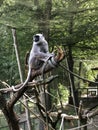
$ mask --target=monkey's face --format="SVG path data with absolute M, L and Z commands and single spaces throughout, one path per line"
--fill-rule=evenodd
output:
M 34 34 L 33 40 L 34 42 L 39 43 L 43 42 L 45 39 L 43 35 L 41 34 L 36 34 L 35 36 Z

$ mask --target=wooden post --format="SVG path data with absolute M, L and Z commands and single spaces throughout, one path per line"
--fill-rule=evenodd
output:
M 20 79 L 21 83 L 23 83 L 23 78 L 22 71 L 21 67 L 19 54 L 18 50 L 17 39 L 16 32 L 15 28 L 12 29 L 13 41 L 15 42 L 13 42 L 15 50 L 17 61 L 19 71 Z M 29 112 L 27 108 L 25 108 L 26 117 L 28 130 L 32 130 L 31 129 L 30 117 L 28 116 L 30 116 Z M 27 97 L 23 96 L 24 102 L 27 107 L 28 105 L 28 104 L 26 100 L 26 98 Z

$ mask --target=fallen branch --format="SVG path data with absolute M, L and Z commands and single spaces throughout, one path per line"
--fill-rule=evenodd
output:
M 60 118 L 64 117 L 64 119 L 69 120 L 79 120 L 79 117 L 78 116 L 68 115 L 69 114 L 62 113 L 60 117 Z M 49 115 L 53 117 L 57 117 L 58 116 L 58 112 L 51 112 Z

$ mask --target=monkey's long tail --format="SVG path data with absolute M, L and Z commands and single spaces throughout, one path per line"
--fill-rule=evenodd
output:
M 13 91 L 16 92 L 22 89 L 29 81 L 31 73 L 31 66 L 29 66 L 29 69 L 27 77 L 25 81 L 21 87 L 16 89 L 13 85 L 12 87 Z

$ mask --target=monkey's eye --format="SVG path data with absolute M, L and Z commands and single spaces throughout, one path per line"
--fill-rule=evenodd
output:
M 39 36 L 37 35 L 34 36 L 34 41 L 37 42 L 39 41 Z

